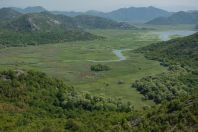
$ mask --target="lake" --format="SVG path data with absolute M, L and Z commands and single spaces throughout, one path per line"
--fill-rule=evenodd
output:
M 191 31 L 188 30 L 184 31 L 169 31 L 159 32 L 155 32 L 156 35 L 157 33 L 162 41 L 166 41 L 170 40 L 170 37 L 174 35 L 177 35 L 182 37 L 191 35 L 195 33 L 197 31 Z

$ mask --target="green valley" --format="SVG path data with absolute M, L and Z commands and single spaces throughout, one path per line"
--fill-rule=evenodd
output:
M 171 12 L 153 7 L 137 7 L 121 8 L 117 10 L 109 12 L 101 12 L 93 10 L 84 12 L 50 11 L 40 6 L 23 8 L 11 7 L 7 7 L 0 9 L 0 132 L 68 132 L 124 132 L 185 132 L 187 131 L 194 132 L 198 131 L 198 36 L 196 27 L 197 11 Z
M 134 89 L 130 89 L 131 82 L 144 76 L 152 74 L 157 74 L 165 71 L 165 68 L 161 67 L 158 62 L 154 61 L 147 60 L 143 55 L 135 53 L 131 54 L 132 53 L 128 54 L 129 50 L 123 53 L 127 56 L 127 60 L 119 62 L 106 62 L 102 63 L 112 68 L 111 70 L 98 73 L 90 70 L 90 66 L 94 64 L 98 64 L 100 62 L 93 62 L 90 60 L 100 61 L 107 60 L 118 60 L 117 56 L 113 55 L 112 49 L 117 49 L 128 48 L 132 50 L 136 49 L 154 42 L 159 40 L 156 35 L 149 34 L 149 32 L 140 31 L 120 30 L 93 30 L 92 33 L 99 35 L 104 34 L 108 39 L 102 40 L 72 42 L 57 44 L 50 44 L 46 45 L 25 47 L 7 48 L 1 49 L 1 70 L 21 68 L 22 69 L 30 69 L 39 70 L 49 74 L 50 75 L 64 80 L 68 83 L 74 86 L 77 90 L 81 91 L 90 92 L 94 94 L 120 98 L 122 98 L 127 101 L 132 101 L 139 108 L 147 104 L 147 102 L 142 101 L 142 96 Z M 120 85 L 117 83 L 121 80 L 124 80 L 124 84 Z M 152 104 L 152 102 L 148 102 L 148 104 Z M 121 40 L 118 36 L 123 38 Z

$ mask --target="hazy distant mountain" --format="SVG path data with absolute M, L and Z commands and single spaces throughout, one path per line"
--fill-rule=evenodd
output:
M 92 10 L 90 10 L 86 12 L 83 14 L 95 16 L 103 17 L 111 19 L 112 18 L 108 17 L 108 13 L 106 13 L 98 11 Z
M 80 15 L 89 15 L 103 17 L 111 19 L 118 21 L 131 22 L 146 22 L 158 17 L 167 17 L 171 15 L 173 13 L 160 9 L 156 8 L 151 6 L 152 7 L 137 7 L 123 8 L 109 12 L 105 12 L 107 13 L 92 10 L 85 12 L 78 12 L 70 11 L 72 12 L 62 11 L 50 11 L 54 14 L 60 14 L 68 16 L 72 16 L 72 17 Z M 12 9 L 24 14 L 29 13 L 37 13 L 46 11 L 47 10 L 42 7 L 38 6 L 34 7 L 28 7 L 24 9 L 18 8 L 13 7 Z
M 124 22 L 117 22 L 113 20 L 101 17 L 86 15 L 81 15 L 74 17 L 74 19 L 76 23 L 79 26 L 77 27 L 86 28 L 92 28 L 107 29 L 137 29 L 137 28 Z
M 129 8 L 122 8 L 111 12 L 107 12 L 107 13 L 91 10 L 92 11 L 82 12 L 53 12 L 55 13 L 62 14 L 70 16 L 85 15 L 90 15 L 103 17 L 111 19 L 118 21 L 136 22 L 145 22 L 153 19 L 159 17 L 166 17 L 171 15 L 173 13 L 168 12 L 164 10 L 153 7 L 131 7 Z
M 72 11 L 71 12 L 63 11 L 52 11 L 50 12 L 56 15 L 61 15 L 59 14 L 63 15 L 73 17 L 84 14 L 85 13 L 80 12 L 76 12 Z
M 156 18 L 146 23 L 149 24 L 165 25 L 178 24 L 197 24 L 198 20 L 198 11 L 188 12 L 181 11 L 181 12 L 174 13 L 174 14 L 168 17 L 162 17 Z
M 33 7 L 28 7 L 24 9 L 13 7 L 11 8 L 19 12 L 24 14 L 29 13 L 38 13 L 42 12 L 47 11 L 47 10 L 40 6 L 37 6 Z
M 12 19 L 17 17 L 21 15 L 22 14 L 10 8 L 3 8 L 1 9 L 0 10 L 0 20 L 8 19 Z
M 90 10 L 86 12 L 82 12 L 68 11 L 70 12 L 66 11 L 50 11 L 54 14 L 60 14 L 73 17 L 81 15 L 89 15 L 103 17 L 107 17 L 106 13 L 101 12 L 93 10 Z
M 151 20 L 154 18 L 159 17 L 166 17 L 171 15 L 171 13 L 164 10 L 153 7 L 141 7 L 137 8 L 135 7 L 132 7 L 128 8 L 123 8 L 113 11 L 109 13 L 108 12 L 108 16 L 112 19 L 120 21 L 124 21 L 137 22 L 143 22 Z

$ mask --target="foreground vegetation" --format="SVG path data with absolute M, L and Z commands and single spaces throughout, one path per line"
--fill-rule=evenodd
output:
M 5 71 L 0 73 L 0 98 L 1 96 L 0 105 L 0 118 L 1 116 L 0 127 L 0 131 L 64 131 L 68 130 L 73 131 L 104 131 L 108 130 L 117 131 L 140 131 L 138 130 L 147 131 L 157 131 L 162 130 L 166 131 L 173 130 L 175 131 L 180 130 L 197 130 L 197 118 L 198 96 L 196 95 L 183 97 L 150 109 L 146 109 L 142 112 L 134 111 L 130 103 L 124 105 L 121 100 L 117 101 L 113 99 L 106 99 L 102 97 L 98 97 L 87 94 L 84 95 L 76 93 L 73 89 L 62 82 L 62 81 L 48 77 L 43 73 L 38 72 L 17 70 L 18 71 Z

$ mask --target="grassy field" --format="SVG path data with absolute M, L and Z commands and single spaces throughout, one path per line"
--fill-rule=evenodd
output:
M 131 84 L 134 80 L 142 78 L 142 77 L 154 74 L 157 74 L 165 71 L 166 69 L 160 66 L 158 62 L 145 59 L 143 55 L 139 54 L 133 52 L 134 49 L 151 44 L 159 40 L 158 36 L 146 31 L 112 30 L 91 30 L 90 32 L 107 37 L 104 40 L 86 41 L 73 42 L 57 44 L 51 44 L 40 46 L 19 47 L 9 48 L 5 48 L 0 50 L 0 59 L 1 57 L 0 66 L 0 70 L 16 68 L 25 69 L 33 69 L 45 72 L 50 75 L 62 79 L 67 83 L 72 85 L 79 91 L 84 92 L 88 92 L 99 95 L 103 96 L 107 96 L 115 98 L 122 98 L 123 100 L 132 102 L 134 106 L 138 109 L 145 105 L 152 105 L 154 102 L 146 101 L 142 101 L 142 95 L 137 92 L 134 88 L 131 88 Z M 117 60 L 118 58 L 112 53 L 112 49 L 131 49 L 130 51 L 126 51 L 123 53 L 127 58 L 127 60 L 115 62 L 105 62 L 101 63 L 109 66 L 111 70 L 103 72 L 94 72 L 90 71 L 90 66 L 100 62 L 92 62 L 89 60 L 100 61 Z M 120 81 L 123 84 L 119 84 Z

